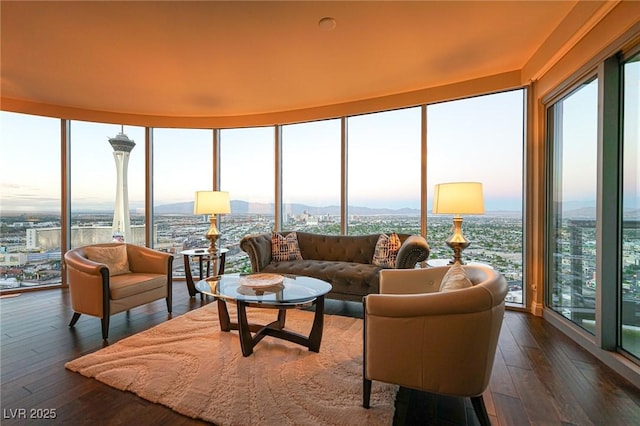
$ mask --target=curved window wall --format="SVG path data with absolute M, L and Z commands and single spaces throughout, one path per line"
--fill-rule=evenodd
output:
M 493 164 L 477 161 L 483 151 L 493 151 L 496 161 L 509 163 L 507 170 L 517 178 L 509 180 L 517 186 L 522 184 L 522 143 L 523 125 L 521 101 L 525 92 L 521 90 L 483 96 L 428 107 L 415 107 L 313 122 L 267 127 L 227 129 L 147 129 L 148 142 L 143 128 L 73 121 L 69 123 L 71 221 L 73 226 L 104 228 L 108 231 L 102 241 L 111 241 L 114 206 L 117 195 L 117 167 L 109 141 L 122 131 L 136 144 L 128 158 L 129 203 L 132 225 L 152 226 L 150 246 L 175 253 L 175 277 L 183 277 L 184 267 L 180 254 L 181 250 L 207 246 L 204 235 L 209 224 L 207 217 L 193 215 L 194 191 L 217 189 L 230 192 L 231 214 L 219 216 L 218 223 L 221 234 L 220 245 L 229 249 L 226 258 L 226 272 L 249 271 L 247 255 L 239 249 L 239 241 L 245 234 L 287 230 L 305 230 L 330 234 L 365 234 L 382 232 L 417 233 L 428 229 L 428 240 L 436 252 L 446 237 L 432 230 L 442 218 L 429 218 L 434 222 L 427 227 L 424 200 L 431 198 L 433 185 L 441 181 L 469 179 L 490 181 Z M 519 130 L 514 137 L 503 139 L 497 137 L 499 126 L 487 123 L 486 109 L 498 108 L 493 121 L 507 123 Z M 494 236 L 512 231 L 487 216 L 478 218 L 478 229 L 495 229 Z M 505 245 L 503 241 L 493 247 L 493 251 L 522 258 L 522 246 Z M 460 130 L 456 118 L 459 114 L 471 126 L 469 117 L 478 117 L 471 135 Z M 456 150 L 465 164 L 460 168 L 449 167 Z M 427 133 L 424 112 L 428 112 L 432 125 Z M 521 217 L 520 203 L 513 206 L 517 217 Z M 422 168 L 426 156 L 429 160 L 429 172 Z M 425 179 L 429 182 L 427 194 L 422 193 Z M 145 189 L 151 193 L 152 200 L 144 200 Z M 494 209 L 493 200 L 487 200 L 487 209 Z M 151 203 L 152 212 L 145 212 L 146 203 Z M 477 239 L 476 249 L 487 242 Z M 442 258 L 450 255 L 448 248 L 441 253 Z M 144 243 L 146 235 L 142 233 L 139 243 Z M 521 236 L 521 222 L 515 233 Z M 347 199 L 347 208 L 340 203 Z

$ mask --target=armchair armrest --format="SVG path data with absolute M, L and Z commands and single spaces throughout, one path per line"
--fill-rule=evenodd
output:
M 413 269 L 417 263 L 424 261 L 428 258 L 430 251 L 429 246 L 425 238 L 420 235 L 410 235 L 402 244 L 398 252 L 396 259 L 396 269 Z
M 243 251 L 246 252 L 250 259 L 252 270 L 254 272 L 259 272 L 271 262 L 272 255 L 271 252 L 271 235 L 266 233 L 262 234 L 248 235 L 242 238 L 240 242 L 240 246 Z
M 169 253 L 164 252 L 143 246 L 131 244 L 127 244 L 127 252 L 129 267 L 132 272 L 142 272 L 164 274 L 166 275 L 170 273 L 173 259 L 173 255 Z
M 101 270 L 105 270 L 108 277 L 108 269 L 105 264 L 96 262 L 89 259 L 76 250 L 69 250 L 64 256 L 67 269 L 72 269 L 85 274 L 94 275 L 101 278 Z

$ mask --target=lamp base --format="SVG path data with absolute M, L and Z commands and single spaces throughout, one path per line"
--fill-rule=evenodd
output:
M 453 260 L 448 263 L 452 264 L 457 263 L 464 264 L 461 256 L 463 250 L 467 248 L 471 243 L 466 239 L 462 233 L 462 218 L 458 216 L 453 218 L 454 228 L 454 233 L 445 243 L 454 251 L 454 255 Z
M 208 249 L 208 253 L 214 254 L 218 252 L 216 243 L 220 236 L 220 234 L 216 226 L 216 217 L 213 213 L 210 217 L 210 227 L 205 236 L 210 242 L 210 245 Z

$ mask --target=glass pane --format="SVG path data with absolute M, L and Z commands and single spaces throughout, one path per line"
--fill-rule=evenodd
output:
M 552 106 L 553 149 L 550 251 L 552 258 L 550 266 L 551 292 L 549 303 L 550 307 L 559 313 L 590 332 L 595 333 L 596 253 L 596 230 L 597 162 L 598 84 L 597 80 L 591 80 Z
M 421 108 L 405 109 L 357 116 L 348 118 L 348 234 L 357 235 L 395 232 L 409 234 L 420 234 L 421 166 Z
M 273 127 L 222 130 L 220 138 L 221 143 L 220 190 L 228 191 L 231 201 L 231 214 L 221 216 L 219 226 L 221 234 L 220 245 L 229 249 L 226 258 L 226 272 L 251 272 L 248 256 L 239 247 L 240 239 L 247 234 L 270 232 L 275 228 L 274 209 L 275 193 L 274 145 L 275 131 Z
M 0 141 L 1 146 L 0 167 L 0 290 L 11 290 L 17 288 L 61 284 L 61 246 L 60 242 L 61 210 L 61 185 L 60 120 L 56 119 L 4 112 L 0 112 Z
M 201 190 L 211 190 L 213 186 L 213 131 L 198 129 L 175 129 L 153 128 L 153 146 L 154 236 L 154 248 L 175 254 L 173 265 L 174 277 L 185 277 L 185 268 L 183 258 L 180 254 L 183 250 L 208 247 L 210 243 L 204 236 L 209 227 L 208 217 L 193 214 L 193 208 L 195 192 Z M 192 269 L 196 268 L 197 259 L 186 257 L 193 262 Z
M 622 303 L 621 316 L 622 320 L 621 345 L 627 351 L 640 358 L 640 290 L 638 276 L 640 272 L 640 124 L 640 55 L 636 57 L 624 65 L 623 73 L 624 77 L 623 138 L 623 219 L 622 242 Z
M 512 91 L 431 105 L 427 106 L 427 134 L 428 152 L 427 159 L 428 215 L 428 239 L 431 249 L 430 264 L 447 263 L 453 258 L 453 250 L 445 242 L 452 234 L 452 215 L 432 214 L 432 205 L 435 185 L 439 183 L 472 181 L 482 183 L 485 207 L 485 215 L 468 215 L 463 217 L 463 234 L 471 243 L 462 253 L 463 261 L 487 263 L 500 271 L 506 278 L 509 285 L 508 302 L 523 303 L 523 217 L 522 213 L 523 197 L 524 97 L 525 90 Z
M 282 150 L 283 166 L 282 192 L 284 203 L 284 229 L 306 231 L 324 234 L 340 234 L 341 135 L 340 120 L 331 120 L 283 126 Z
M 70 175 L 71 179 L 71 247 L 122 240 L 141 245 L 145 244 L 144 204 L 145 196 L 145 175 L 144 128 L 127 126 L 124 130 L 120 125 L 72 121 L 70 133 L 71 145 L 70 151 L 71 161 Z

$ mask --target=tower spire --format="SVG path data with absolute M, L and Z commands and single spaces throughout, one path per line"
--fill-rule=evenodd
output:
M 127 135 L 123 133 L 123 126 L 121 126 L 121 131 L 115 138 L 109 138 L 109 142 L 114 150 L 113 154 L 115 159 L 117 175 L 116 196 L 112 228 L 112 234 L 115 240 L 132 242 L 132 238 L 128 198 L 128 163 L 131 150 L 135 147 L 134 141 L 129 139 Z

